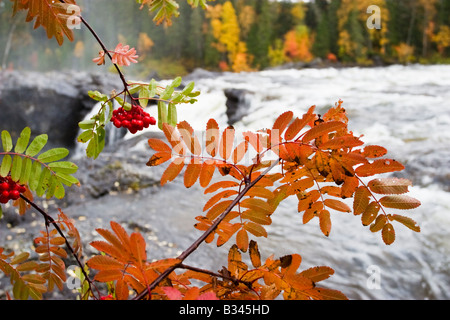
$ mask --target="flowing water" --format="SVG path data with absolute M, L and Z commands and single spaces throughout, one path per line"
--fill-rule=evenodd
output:
M 215 118 L 223 129 L 226 125 L 224 88 L 237 88 L 247 90 L 248 115 L 234 125 L 237 130 L 258 129 L 270 126 L 278 115 L 287 110 L 293 110 L 299 117 L 313 104 L 321 114 L 341 98 L 348 113 L 350 130 L 359 135 L 364 135 L 363 139 L 366 143 L 384 145 L 389 151 L 388 156 L 396 159 L 406 165 L 405 177 L 412 179 L 414 183 L 410 195 L 420 200 L 422 204 L 419 208 L 404 212 L 421 225 L 421 233 L 416 233 L 396 223 L 396 240 L 392 246 L 385 246 L 379 233 L 374 234 L 361 224 L 360 217 L 337 212 L 332 214 L 332 231 L 328 238 L 322 236 L 316 219 L 303 226 L 293 197 L 282 203 L 273 217 L 273 223 L 268 229 L 269 235 L 268 239 L 257 239 L 263 255 L 299 253 L 303 256 L 302 269 L 317 265 L 328 265 L 337 272 L 323 284 L 341 290 L 351 299 L 450 299 L 450 292 L 450 82 L 450 66 L 423 66 L 415 65 L 371 68 L 272 70 L 253 73 L 225 74 L 195 79 L 196 87 L 202 91 L 198 103 L 179 107 L 179 120 L 186 120 L 196 129 L 203 129 L 208 118 Z M 176 184 L 168 187 L 172 195 L 170 199 L 155 195 L 161 209 L 170 205 L 171 216 L 182 209 L 194 212 L 198 215 L 205 199 L 200 192 L 182 189 Z M 186 224 L 192 227 L 194 220 L 192 214 L 185 218 L 171 218 L 183 229 Z M 187 199 L 174 204 L 174 193 L 177 199 Z M 197 196 L 202 199 L 197 202 L 191 198 Z M 203 258 L 213 262 L 213 256 Z M 208 254 L 214 254 L 214 250 L 208 250 Z M 197 206 L 191 209 L 193 201 Z

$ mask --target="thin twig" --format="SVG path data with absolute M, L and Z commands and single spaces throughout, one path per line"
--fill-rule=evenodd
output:
M 88 276 L 81 261 L 79 260 L 78 256 L 70 244 L 67 238 L 61 229 L 56 221 L 46 212 L 36 204 L 32 201 L 22 194 L 20 196 L 23 200 L 29 204 L 35 209 L 43 216 L 47 227 L 50 222 L 58 232 L 64 239 L 67 247 L 75 259 L 81 270 L 85 278 L 88 282 L 90 289 L 91 293 L 92 291 L 93 293 L 92 286 L 96 287 L 95 286 Z

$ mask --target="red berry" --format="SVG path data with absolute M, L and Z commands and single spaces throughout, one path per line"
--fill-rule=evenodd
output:
M 2 192 L 1 195 L 1 196 L 5 198 L 9 198 L 10 194 L 10 192 L 6 190 Z
M 4 182 L 0 184 L 0 190 L 8 190 L 9 188 L 9 184 L 6 182 Z
M 6 204 L 9 200 L 9 198 L 6 198 L 1 195 L 0 196 L 0 203 Z
M 19 199 L 20 196 L 20 192 L 16 190 L 14 190 L 10 192 L 10 198 L 14 200 L 15 200 Z
M 113 122 L 114 126 L 118 128 L 120 128 L 122 126 L 122 122 L 120 120 L 116 119 L 114 119 Z

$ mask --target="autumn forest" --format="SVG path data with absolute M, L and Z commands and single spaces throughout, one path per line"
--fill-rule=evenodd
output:
M 198 67 L 213 70 L 231 71 L 235 72 L 257 70 L 289 63 L 339 63 L 345 65 L 374 65 L 394 63 L 444 63 L 449 61 L 450 47 L 450 0 L 341 0 L 301 2 L 258 0 L 220 0 L 210 1 L 208 10 L 197 8 L 192 10 L 185 0 L 180 2 L 179 15 L 170 26 L 162 24 L 156 27 L 152 19 L 153 13 L 147 13 L 147 8 L 141 9 L 139 4 L 129 5 L 128 1 L 116 0 L 95 0 L 95 7 L 90 0 L 79 1 L 87 19 L 108 43 L 124 42 L 136 47 L 141 60 L 148 68 L 139 67 L 140 72 L 147 69 L 166 76 L 188 72 Z M 92 67 L 89 58 L 97 55 L 98 48 L 86 29 L 75 30 L 75 41 L 61 48 L 51 41 L 47 41 L 44 30 L 30 31 L 32 25 L 26 24 L 20 15 L 12 18 L 9 10 L 11 5 L 10 1 L 0 1 L 0 42 L 7 44 L 0 54 L 2 68 L 47 70 L 53 68 L 83 68 Z M 380 28 L 368 29 L 366 22 L 372 16 L 366 9 L 371 5 L 376 5 L 380 10 Z M 14 57 L 9 53 L 14 50 Z M 75 54 L 67 54 L 69 50 Z

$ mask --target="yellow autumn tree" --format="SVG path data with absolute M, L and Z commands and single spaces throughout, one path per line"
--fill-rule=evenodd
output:
M 441 26 L 438 32 L 438 33 L 434 35 L 432 39 L 436 44 L 440 55 L 444 55 L 445 54 L 445 50 L 450 47 L 450 27 L 445 25 Z
M 209 18 L 213 36 L 217 41 L 213 44 L 217 50 L 225 55 L 220 64 L 221 70 L 226 70 L 230 69 L 235 72 L 246 71 L 250 70 L 249 64 L 250 66 L 251 57 L 247 52 L 247 48 L 244 42 L 241 41 L 240 37 L 241 31 L 235 9 L 230 1 L 226 1 L 223 5 L 217 5 L 209 9 L 208 16 Z

